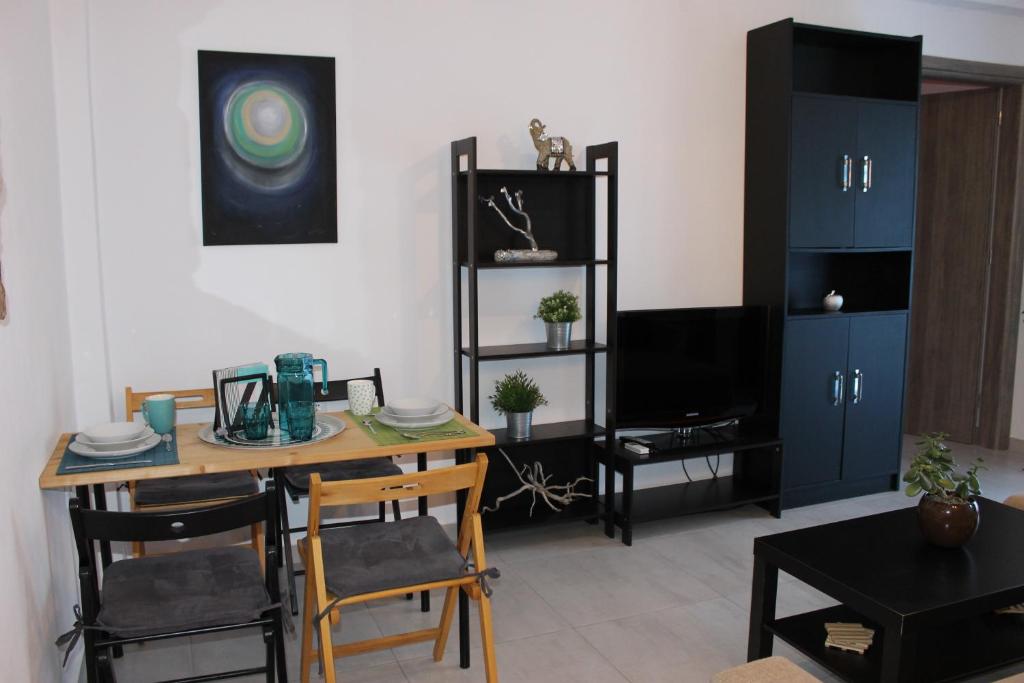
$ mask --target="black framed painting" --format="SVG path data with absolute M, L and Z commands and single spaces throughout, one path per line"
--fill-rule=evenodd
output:
M 198 51 L 203 245 L 324 243 L 337 242 L 337 162 L 335 112 L 335 62 L 333 58 L 210 51 Z

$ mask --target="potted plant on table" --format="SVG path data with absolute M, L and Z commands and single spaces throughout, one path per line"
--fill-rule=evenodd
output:
M 570 344 L 572 323 L 580 319 L 581 315 L 578 296 L 565 290 L 560 290 L 540 300 L 535 318 L 545 321 L 547 340 L 547 347 L 554 350 L 561 350 L 568 349 Z
M 498 413 L 506 416 L 509 437 L 513 439 L 527 439 L 530 435 L 533 409 L 548 403 L 534 380 L 521 369 L 506 375 L 495 383 L 494 394 L 489 397 L 493 407 Z
M 902 481 L 907 482 L 906 494 L 912 497 L 925 492 L 918 505 L 918 521 L 923 534 L 928 541 L 939 546 L 951 548 L 960 547 L 972 538 L 979 524 L 979 509 L 975 499 L 981 492 L 977 474 L 980 469 L 985 469 L 980 458 L 964 471 L 960 472 L 951 454 L 951 450 L 943 441 L 949 435 L 942 433 L 923 434 L 920 447 Z

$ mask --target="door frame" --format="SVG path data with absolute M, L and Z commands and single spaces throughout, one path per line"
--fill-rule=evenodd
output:
M 922 78 L 989 84 L 1002 87 L 1000 144 L 997 151 L 996 192 L 992 222 L 991 260 L 988 277 L 987 317 L 982 356 L 981 383 L 978 405 L 979 410 L 974 442 L 984 447 L 1004 450 L 1009 447 L 1015 370 L 1024 276 L 1024 183 L 1024 67 L 930 56 L 922 58 Z

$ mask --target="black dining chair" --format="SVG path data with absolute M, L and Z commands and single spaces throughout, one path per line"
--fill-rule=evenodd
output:
M 264 673 L 268 682 L 287 680 L 278 568 L 279 550 L 276 533 L 277 494 L 271 481 L 264 493 L 212 507 L 156 512 L 112 512 L 83 508 L 77 497 L 71 500 L 69 508 L 79 557 L 79 573 L 82 606 L 80 624 L 88 683 L 113 683 L 113 651 L 126 644 L 259 627 L 265 644 L 264 666 L 180 679 L 174 681 L 208 681 Z M 257 552 L 247 547 L 234 546 L 205 548 L 116 561 L 103 568 L 101 584 L 93 548 L 96 541 L 158 541 L 202 537 L 260 523 L 265 531 L 265 573 L 261 568 Z
M 298 615 L 298 605 L 296 595 L 296 577 L 304 574 L 306 569 L 295 570 L 291 549 L 291 533 L 307 532 L 307 526 L 290 527 L 287 496 L 295 503 L 308 494 L 311 473 L 318 473 L 323 482 L 343 481 L 401 475 L 404 471 L 390 458 L 377 457 L 329 463 L 294 466 L 281 469 L 277 478 L 281 485 L 279 489 L 283 555 L 291 587 L 290 598 L 292 613 Z M 374 368 L 373 374 L 368 376 L 329 381 L 326 394 L 321 393 L 320 384 L 316 385 L 314 397 L 318 402 L 348 401 L 348 382 L 355 379 L 374 381 L 377 406 L 384 406 L 384 395 L 380 368 Z M 338 521 L 319 525 L 326 529 L 385 521 L 386 506 L 384 502 L 379 502 L 377 518 Z M 401 520 L 400 501 L 392 500 L 392 510 L 395 522 Z M 429 612 L 429 592 L 421 595 L 421 609 Z M 420 468 L 425 469 L 425 454 L 419 454 Z M 272 388 L 273 404 L 277 405 L 276 384 Z

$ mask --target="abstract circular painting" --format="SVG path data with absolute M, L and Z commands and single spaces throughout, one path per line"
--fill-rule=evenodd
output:
M 330 58 L 199 51 L 200 122 L 204 245 L 337 242 L 336 156 L 334 59 Z

